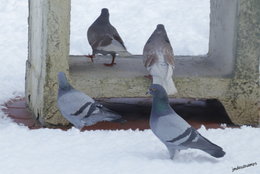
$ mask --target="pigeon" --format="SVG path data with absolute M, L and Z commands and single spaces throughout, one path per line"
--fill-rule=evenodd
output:
M 173 110 L 169 104 L 168 98 L 167 94 L 165 90 L 161 85 L 157 84 L 152 84 L 147 92 L 153 96 L 153 100 L 151 113 L 150 118 L 150 126 L 152 131 L 166 146 L 170 154 L 171 159 L 173 159 L 177 151 L 186 149 L 190 148 L 197 149 L 201 150 L 207 153 L 216 158 L 224 157 L 225 153 L 222 148 L 214 144 L 204 137 L 190 125 Z
M 109 12 L 107 8 L 103 8 L 100 15 L 88 29 L 87 33 L 88 41 L 92 48 L 92 55 L 86 56 L 91 58 L 91 61 L 95 56 L 95 54 L 99 53 L 105 55 L 110 54 L 112 57 L 112 62 L 109 64 L 103 64 L 107 66 L 112 66 L 115 64 L 115 60 L 116 54 L 118 54 L 122 56 L 130 56 L 131 54 L 127 51 L 123 41 L 119 35 L 116 29 L 110 24 L 109 17 Z
M 123 123 L 125 122 L 120 115 L 110 110 L 94 100 L 90 97 L 82 92 L 79 91 L 73 88 L 67 80 L 66 76 L 64 72 L 59 72 L 58 74 L 58 78 L 59 86 L 57 100 L 57 105 L 61 113 L 69 122 L 73 124 L 76 128 L 81 129 L 85 126 L 88 126 L 96 124 L 97 122 L 106 121 L 111 121 Z
M 174 53 L 167 35 L 164 25 L 158 23 L 157 27 L 148 40 L 145 45 L 143 51 L 143 60 L 144 66 L 145 66 L 152 77 L 153 84 L 159 84 L 163 86 L 166 90 L 168 95 L 172 95 L 177 93 L 177 90 L 173 81 L 172 78 L 174 66 Z

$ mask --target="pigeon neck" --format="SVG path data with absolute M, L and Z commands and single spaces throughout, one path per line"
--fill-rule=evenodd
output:
M 58 95 L 58 96 L 62 96 L 62 95 L 67 93 L 69 91 L 73 89 L 71 85 L 66 86 L 60 87 L 59 86 Z
M 167 97 L 163 98 L 161 98 L 153 97 L 152 112 L 153 112 L 157 113 L 155 114 L 161 116 L 166 115 L 170 113 L 170 109 L 169 102 Z
M 72 86 L 68 83 L 66 84 L 62 84 L 59 88 L 59 89 L 64 90 L 68 90 L 72 89 Z
M 107 15 L 101 14 L 98 19 L 97 22 L 98 23 L 100 23 L 105 24 L 103 23 L 107 24 L 105 23 L 110 23 L 109 20 L 109 16 Z
M 68 82 L 66 78 L 66 77 L 59 79 L 59 93 L 60 95 L 64 93 L 62 92 L 66 92 L 74 88 L 68 83 Z

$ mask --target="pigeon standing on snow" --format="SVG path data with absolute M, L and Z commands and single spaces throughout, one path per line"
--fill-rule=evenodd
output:
M 121 55 L 122 56 L 130 56 L 131 54 L 127 51 L 123 41 L 119 35 L 116 29 L 110 24 L 109 17 L 109 13 L 108 9 L 104 8 L 101 10 L 101 14 L 92 25 L 88 28 L 87 35 L 90 46 L 91 44 L 92 50 L 92 55 L 86 57 L 90 57 L 91 59 L 95 57 L 95 54 L 100 53 L 104 55 L 110 54 L 112 57 L 112 62 L 109 64 L 104 64 L 107 66 L 112 66 L 116 63 L 114 63 L 116 55 L 117 54 Z
M 101 121 L 125 122 L 125 120 L 121 119 L 121 117 L 119 114 L 115 113 L 107 108 L 96 102 L 90 97 L 87 95 L 75 89 L 71 86 L 67 80 L 65 73 L 61 72 L 58 73 L 58 78 L 59 86 L 58 95 L 57 99 L 58 107 L 62 115 L 71 123 L 76 127 L 80 129 L 84 127 L 85 126 L 89 126 Z
M 151 113 L 150 118 L 150 126 L 154 134 L 165 144 L 168 150 L 172 159 L 177 151 L 185 149 L 190 148 L 198 149 L 208 153 L 212 156 L 217 158 L 224 157 L 225 153 L 222 148 L 214 144 L 201 135 L 174 111 L 170 106 L 168 101 L 168 97 L 165 90 L 161 85 L 157 84 L 152 84 L 149 89 L 149 93 L 153 96 L 153 100 Z
M 149 72 L 152 77 L 153 81 L 153 84 L 159 84 L 163 86 L 169 95 L 172 95 L 178 92 L 172 79 L 172 78 L 174 66 L 174 54 L 171 45 L 164 27 L 164 25 L 158 23 L 157 27 L 148 40 L 145 45 L 143 50 L 143 54 L 144 58 L 143 61 L 145 66 Z

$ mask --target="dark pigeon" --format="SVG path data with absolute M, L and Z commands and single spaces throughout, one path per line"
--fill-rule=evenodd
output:
M 143 50 L 143 61 L 144 65 L 147 69 L 151 76 L 152 76 L 153 84 L 159 84 L 163 86 L 167 92 L 168 95 L 172 95 L 178 92 L 177 91 L 177 90 L 174 83 L 172 78 L 174 66 L 175 66 L 174 59 L 174 55 L 172 47 L 163 24 L 158 24 L 155 30 L 150 37 L 146 43 Z
M 92 55 L 86 57 L 94 58 L 96 53 L 99 53 L 105 55 L 110 54 L 112 57 L 112 62 L 109 64 L 104 64 L 108 66 L 112 66 L 116 63 L 114 63 L 116 55 L 117 54 L 121 55 L 122 56 L 130 56 L 131 54 L 127 51 L 123 41 L 119 35 L 116 29 L 110 24 L 109 17 L 109 12 L 107 8 L 103 8 L 100 15 L 88 29 L 87 33 L 88 41 L 92 48 Z
M 84 127 L 84 126 L 88 126 L 96 124 L 98 122 L 105 121 L 124 122 L 126 121 L 122 119 L 120 115 L 114 112 L 103 106 L 97 102 L 87 95 L 73 88 L 67 80 L 65 73 L 59 71 L 58 76 L 59 88 L 58 92 L 57 103 L 59 109 L 61 113 L 65 118 L 66 119 L 76 127 L 80 129 Z
M 183 119 L 170 107 L 167 94 L 165 90 L 161 85 L 157 84 L 152 84 L 149 89 L 149 93 L 153 96 L 153 100 L 151 113 L 150 118 L 150 125 L 151 129 L 156 136 L 165 144 L 170 154 L 170 156 L 172 159 L 177 151 L 190 148 L 197 149 L 201 150 L 209 154 L 214 157 L 218 158 L 223 157 L 225 153 L 222 148 L 211 142 L 207 139 L 201 135 Z

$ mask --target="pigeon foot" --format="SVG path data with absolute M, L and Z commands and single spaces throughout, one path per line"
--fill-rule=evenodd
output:
M 152 80 L 152 76 L 150 74 L 148 75 L 144 75 L 144 77 Z
M 90 55 L 86 55 L 84 56 L 91 59 L 91 62 L 93 62 L 93 58 L 95 58 L 95 55 L 91 55 L 89 54 Z
M 114 65 L 116 65 L 116 63 L 112 63 L 108 64 L 104 63 L 105 66 L 112 67 Z

